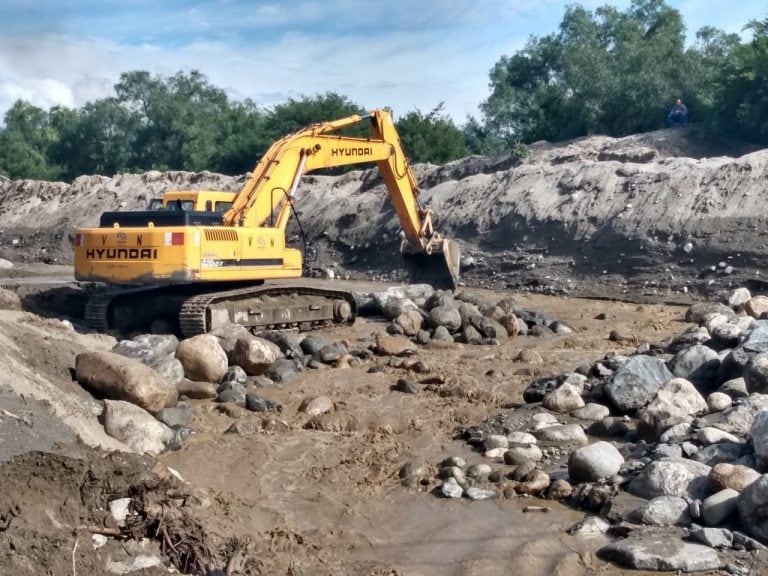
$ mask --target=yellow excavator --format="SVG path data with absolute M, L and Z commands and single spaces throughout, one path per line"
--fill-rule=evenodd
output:
M 128 331 L 145 329 L 158 320 L 187 337 L 237 322 L 253 330 L 298 328 L 303 329 L 354 322 L 356 314 L 355 298 L 350 292 L 310 286 L 262 285 L 267 280 L 302 277 L 302 253 L 286 245 L 286 231 L 302 175 L 314 170 L 376 161 L 404 233 L 401 250 L 412 282 L 425 282 L 442 289 L 456 289 L 459 270 L 459 246 L 434 230 L 430 211 L 420 207 L 418 186 L 401 145 L 390 111 L 382 108 L 364 114 L 312 125 L 274 143 L 261 159 L 240 192 L 194 191 L 172 191 L 151 202 L 148 210 L 104 212 L 98 228 L 79 228 L 75 235 L 75 275 L 78 280 L 133 287 L 97 294 L 86 305 L 86 320 L 94 329 Z M 368 120 L 370 129 L 368 137 L 351 137 L 337 132 Z

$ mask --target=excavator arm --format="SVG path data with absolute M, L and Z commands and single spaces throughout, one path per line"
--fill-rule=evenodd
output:
M 275 227 L 285 231 L 291 212 L 291 207 L 302 175 L 318 169 L 372 162 L 377 163 L 405 235 L 405 239 L 401 248 L 412 281 L 429 283 L 437 287 L 455 289 L 458 280 L 459 258 L 458 247 L 455 242 L 443 238 L 433 228 L 430 211 L 422 208 L 418 201 L 418 186 L 402 147 L 390 113 L 386 110 L 374 110 L 365 116 L 354 115 L 337 121 L 315 124 L 288 136 L 273 144 L 255 168 L 245 185 L 235 198 L 232 207 L 224 216 L 224 225 L 240 227 L 259 227 L 271 222 Z M 343 128 L 361 123 L 370 120 L 370 134 L 368 138 L 351 137 L 334 133 Z

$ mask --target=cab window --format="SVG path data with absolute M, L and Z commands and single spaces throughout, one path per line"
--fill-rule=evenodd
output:
M 216 202 L 215 209 L 216 213 L 223 213 L 227 211 L 232 207 L 233 203 L 234 202 L 230 202 L 218 201 L 220 202 Z

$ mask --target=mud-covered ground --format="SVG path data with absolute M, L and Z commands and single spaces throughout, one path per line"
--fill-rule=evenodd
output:
M 486 575 L 503 574 L 550 575 L 623 574 L 623 570 L 605 563 L 593 555 L 603 539 L 570 536 L 564 531 L 584 514 L 548 501 L 550 514 L 522 513 L 525 505 L 538 503 L 530 499 L 473 502 L 447 500 L 430 493 L 436 483 L 430 473 L 423 485 L 402 487 L 397 474 L 404 463 L 414 460 L 430 466 L 448 456 L 459 455 L 471 463 L 484 460 L 458 437 L 464 427 L 479 423 L 504 407 L 522 402 L 522 391 L 533 377 L 563 372 L 612 352 L 634 350 L 608 339 L 611 329 L 633 334 L 637 341 L 657 341 L 683 329 L 683 307 L 488 291 L 492 298 L 514 295 L 523 306 L 569 322 L 578 332 L 547 338 L 517 337 L 497 346 L 461 346 L 448 350 L 418 350 L 431 371 L 414 379 L 429 381 L 414 395 L 391 390 L 394 383 L 407 373 L 396 369 L 370 374 L 369 367 L 303 372 L 295 382 L 262 392 L 285 407 L 281 413 L 266 416 L 241 409 L 221 409 L 211 401 L 194 401 L 193 434 L 179 451 L 160 455 L 159 462 L 180 472 L 190 490 L 204 490 L 209 505 L 183 509 L 205 528 L 218 561 L 225 561 L 227 541 L 247 542 L 247 556 L 258 560 L 248 568 L 255 574 Z M 8 574 L 65 574 L 74 560 L 80 574 L 95 574 L 98 566 L 122 554 L 115 543 L 93 551 L 87 526 L 104 521 L 101 505 L 140 481 L 121 458 L 105 455 L 65 438 L 62 446 L 39 445 L 36 449 L 64 453 L 69 460 L 51 456 L 20 456 L 0 467 L 3 494 L 0 504 L 0 528 L 10 519 L 8 528 L 0 531 L 0 563 L 13 568 Z M 94 344 L 41 330 L 31 314 L 0 312 L 3 336 L 16 343 L 21 351 L 10 366 L 36 373 L 70 393 L 75 393 L 65 367 L 50 364 L 72 362 L 77 348 Z M 71 298 L 60 298 L 69 287 L 54 286 L 50 297 L 35 293 L 31 286 L 19 286 L 25 303 L 49 314 L 72 314 Z M 332 338 L 365 339 L 385 330 L 385 322 L 360 318 L 353 327 L 330 330 Z M 297 409 L 305 397 L 329 395 L 335 410 L 312 421 Z M 3 443 L 27 429 L 30 424 L 0 416 Z M 45 418 L 16 404 L 14 415 L 30 420 L 33 432 Z M 542 361 L 521 362 L 517 354 L 527 348 L 535 350 Z M 241 422 L 241 434 L 223 433 L 235 422 Z M 374 286 L 335 282 L 339 286 L 369 289 Z

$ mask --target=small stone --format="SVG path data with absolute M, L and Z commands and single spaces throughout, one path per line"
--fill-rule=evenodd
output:
M 569 534 L 577 536 L 588 536 L 601 535 L 607 533 L 610 528 L 610 524 L 598 516 L 588 516 L 570 527 L 567 531 Z
M 447 458 L 441 462 L 440 466 L 448 466 L 462 468 L 466 467 L 466 461 L 462 458 L 457 456 L 453 456 Z
M 719 392 L 728 395 L 731 399 L 735 399 L 747 397 L 749 393 L 747 390 L 746 383 L 743 377 L 739 377 L 727 381 L 720 386 Z
M 506 464 L 511 465 L 522 464 L 526 462 L 538 462 L 543 458 L 543 454 L 540 448 L 535 444 L 521 444 L 519 445 L 512 445 L 504 454 L 504 460 Z
M 481 500 L 492 499 L 497 497 L 497 493 L 493 490 L 482 489 L 477 487 L 469 487 L 466 491 L 467 497 L 472 500 Z
M 561 479 L 559 479 L 552 482 L 547 492 L 547 499 L 554 500 L 562 500 L 571 496 L 573 489 L 570 483 Z
M 580 391 L 570 384 L 562 384 L 562 385 L 544 396 L 542 403 L 545 408 L 557 413 L 566 413 L 584 406 L 584 400 L 581 398 Z
M 521 494 L 538 495 L 547 489 L 550 483 L 550 479 L 549 475 L 538 469 L 531 472 L 517 487 L 517 492 Z
M 252 394 L 247 394 L 245 398 L 246 408 L 251 411 L 260 412 L 282 412 L 282 406 L 277 402 Z
M 706 427 L 697 431 L 696 436 L 697 440 L 705 446 L 718 443 L 727 442 L 736 443 L 740 442 L 740 439 L 732 434 L 713 427 Z
M 536 435 L 541 441 L 555 442 L 583 446 L 589 443 L 583 428 L 577 424 L 564 425 L 549 426 L 536 430 Z
M 730 396 L 722 392 L 712 392 L 707 398 L 707 403 L 710 413 L 722 412 L 730 408 L 733 402 Z
M 695 525 L 689 530 L 690 537 L 695 540 L 712 548 L 727 549 L 731 548 L 733 541 L 733 534 L 729 530 L 721 528 L 702 527 Z
M 683 498 L 674 496 L 661 496 L 652 499 L 644 505 L 630 513 L 629 517 L 631 521 L 643 524 L 659 526 L 688 525 L 691 521 L 688 502 Z
M 380 334 L 376 338 L 376 352 L 381 355 L 402 356 L 415 354 L 416 350 L 415 346 L 411 341 L 404 337 L 400 336 L 392 336 Z
M 485 451 L 483 455 L 486 459 L 499 460 L 503 460 L 504 455 L 508 449 L 503 447 L 496 447 L 498 448 L 493 448 Z
M 752 297 L 750 290 L 744 287 L 740 287 L 733 290 L 726 294 L 725 299 L 725 303 L 732 308 L 737 308 L 746 304 Z
M 517 444 L 537 444 L 537 438 L 531 434 L 523 432 L 516 431 L 514 432 L 510 432 L 507 436 L 508 444 L 514 443 Z
M 571 453 L 568 462 L 568 470 L 570 478 L 576 482 L 593 482 L 610 477 L 618 473 L 624 463 L 624 459 L 618 450 L 610 443 L 603 441 L 599 441 L 593 444 L 578 449 Z
M 422 461 L 409 461 L 401 467 L 398 474 L 400 479 L 405 479 L 415 477 L 423 477 L 427 472 L 427 467 Z
M 451 477 L 446 479 L 441 486 L 440 490 L 443 496 L 447 498 L 461 498 L 464 492 L 463 488 L 459 485 L 456 479 Z
M 175 428 L 181 426 L 188 426 L 192 413 L 191 408 L 186 404 L 180 404 L 176 407 L 172 408 L 165 408 L 156 414 L 156 418 L 161 422 L 170 428 Z
M 582 407 L 571 412 L 570 415 L 575 418 L 588 421 L 599 421 L 609 416 L 610 412 L 607 407 L 597 403 L 587 403 Z
M 418 394 L 419 390 L 416 384 L 412 381 L 408 379 L 399 378 L 393 388 L 394 390 L 408 394 Z
M 492 470 L 490 466 L 481 462 L 480 464 L 477 464 L 469 466 L 466 471 L 466 477 L 477 480 L 484 480 L 491 474 Z
M 112 517 L 119 527 L 125 526 L 130 510 L 129 510 L 132 499 L 128 497 L 113 500 L 108 503 L 109 510 Z
M 687 436 L 691 433 L 692 428 L 691 424 L 687 422 L 682 422 L 684 423 L 677 424 L 664 431 L 659 438 L 659 441 L 663 443 L 667 443 L 675 439 L 683 438 Z
M 215 400 L 220 403 L 238 403 L 245 402 L 246 398 L 246 391 L 245 387 L 239 384 L 234 383 L 228 384 L 223 388 L 221 388 Z
M 314 397 L 304 399 L 299 407 L 299 411 L 307 414 L 311 416 L 317 416 L 331 411 L 334 407 L 333 401 L 328 396 L 316 396 Z
M 759 295 L 753 297 L 744 304 L 744 309 L 746 313 L 754 318 L 759 319 L 763 313 L 768 312 L 768 296 Z
M 542 357 L 539 353 L 534 350 L 530 349 L 523 349 L 513 358 L 513 362 L 516 362 L 530 364 L 542 364 L 544 361 Z
M 484 438 L 483 444 L 486 450 L 497 448 L 508 448 L 509 444 L 509 441 L 507 437 L 502 435 L 491 434 Z

